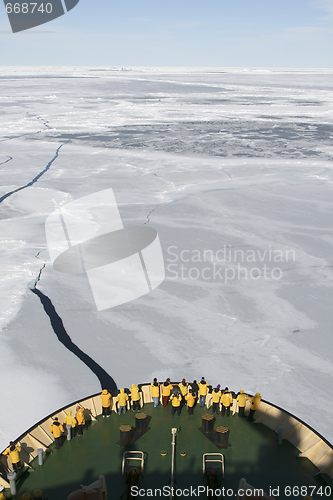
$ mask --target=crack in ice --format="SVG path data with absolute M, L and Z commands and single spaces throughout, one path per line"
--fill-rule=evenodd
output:
M 5 164 L 12 160 L 13 158 L 12 157 L 7 155 L 8 157 L 9 158 L 5 161 L 0 163 L 0 165 Z
M 30 290 L 38 296 L 49 319 L 54 332 L 59 340 L 65 347 L 82 361 L 96 376 L 99 380 L 102 389 L 108 389 L 113 394 L 117 394 L 117 385 L 111 376 L 88 355 L 84 352 L 72 341 L 65 328 L 62 320 L 56 311 L 50 299 L 35 287 L 36 288 Z
M 1 139 L 0 142 L 5 142 L 14 139 L 28 136 L 38 134 L 42 132 L 41 130 L 37 130 L 39 131 L 23 134 L 16 136 L 8 137 L 4 139 Z
M 150 215 L 158 208 L 165 203 L 162 203 L 158 205 L 150 211 L 146 217 L 147 218 L 146 222 L 143 223 L 143 225 L 145 225 L 149 223 L 150 221 Z
M 0 203 L 1 203 L 7 198 L 13 194 L 31 186 L 38 181 L 38 179 L 44 175 L 44 173 L 48 171 L 54 161 L 55 161 L 59 154 L 59 150 L 61 149 L 63 145 L 68 144 L 69 140 L 68 141 L 60 145 L 56 150 L 56 152 L 54 156 L 48 163 L 44 169 L 28 183 L 27 184 L 8 193 L 7 193 L 1 197 L 0 198 Z
M 42 272 L 46 265 L 46 263 L 44 263 L 44 264 L 40 270 L 35 282 L 34 287 L 35 290 L 37 285 L 37 284 L 40 280 L 41 278 Z
M 52 130 L 52 126 L 51 128 L 48 124 L 49 123 L 48 120 L 45 120 L 40 116 L 35 117 L 38 119 L 36 120 L 41 120 L 44 126 L 49 129 Z
M 39 255 L 46 250 L 45 249 L 44 247 L 43 249 L 39 250 L 35 256 L 37 258 L 40 260 L 40 259 Z

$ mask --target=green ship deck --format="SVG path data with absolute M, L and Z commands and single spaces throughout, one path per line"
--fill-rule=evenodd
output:
M 98 416 L 96 421 L 90 422 L 82 437 L 76 437 L 70 441 L 64 441 L 61 450 L 55 450 L 53 443 L 49 448 L 53 453 L 46 453 L 47 457 L 43 466 L 39 466 L 37 457 L 30 463 L 34 470 L 24 472 L 17 481 L 17 499 L 21 500 L 23 492 L 32 492 L 37 488 L 43 490 L 43 498 L 50 500 L 66 500 L 69 494 L 83 485 L 89 485 L 102 475 L 106 478 L 109 499 L 126 499 L 126 484 L 121 472 L 122 457 L 125 450 L 139 450 L 145 452 L 146 457 L 144 471 L 138 482 L 139 487 L 146 490 L 146 494 L 139 498 L 159 497 L 158 491 L 151 495 L 147 490 L 161 489 L 170 484 L 172 427 L 179 428 L 176 440 L 175 480 L 177 488 L 182 489 L 207 485 L 202 473 L 203 453 L 223 453 L 225 460 L 225 477 L 221 481 L 220 487 L 230 491 L 223 497 L 236 497 L 239 481 L 243 477 L 256 488 L 262 488 L 267 494 L 279 486 L 279 499 L 301 497 L 301 486 L 309 495 L 316 486 L 313 498 L 332 498 L 329 487 L 322 477 L 317 475 L 319 469 L 307 458 L 299 458 L 300 451 L 285 439 L 279 446 L 277 433 L 261 423 L 254 423 L 238 417 L 237 413 L 228 417 L 216 416 L 215 427 L 222 425 L 230 429 L 229 442 L 231 446 L 225 449 L 219 449 L 205 436 L 199 430 L 203 413 L 212 413 L 211 409 L 195 407 L 193 416 L 189 416 L 184 407 L 178 420 L 176 415 L 171 419 L 171 406 L 154 408 L 152 403 L 146 403 L 141 410 L 151 417 L 148 431 L 132 444 L 125 448 L 116 444 L 120 437 L 119 426 L 123 424 L 135 425 L 135 415 L 131 410 L 120 416 L 113 412 L 109 419 Z M 289 495 L 289 487 L 299 487 L 299 494 Z M 162 450 L 168 451 L 166 456 L 160 455 Z M 207 494 L 200 494 L 201 498 L 206 498 Z M 186 456 L 179 455 L 185 450 Z

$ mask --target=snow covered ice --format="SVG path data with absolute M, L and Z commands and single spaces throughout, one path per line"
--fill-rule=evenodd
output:
M 119 387 L 169 377 L 173 380 L 206 378 L 207 382 L 251 393 L 260 392 L 265 399 L 295 414 L 332 442 L 331 414 L 333 409 L 332 268 L 333 95 L 332 70 L 298 70 L 131 68 L 20 68 L 2 68 L 0 100 L 0 187 L 1 303 L 0 308 L 2 388 L 0 439 L 2 448 L 44 416 L 77 399 L 101 390 L 100 377 L 56 336 L 36 290 L 50 300 L 71 342 L 111 377 Z M 73 200 L 112 187 L 123 223 L 128 226 L 149 225 L 157 230 L 164 255 L 166 278 L 154 291 L 126 304 L 98 312 L 86 275 L 59 273 L 52 268 L 46 242 L 45 220 L 53 211 Z

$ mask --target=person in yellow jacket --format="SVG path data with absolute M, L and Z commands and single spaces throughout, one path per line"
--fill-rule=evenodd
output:
M 181 393 L 177 393 L 179 394 L 171 394 L 170 399 L 172 406 L 171 418 L 173 418 L 174 415 L 177 410 L 177 418 L 180 418 L 180 411 L 181 407 L 180 407 L 182 399 Z
M 0 486 L 0 500 L 6 500 L 6 498 L 3 491 L 4 489 L 4 487 L 2 486 Z
M 171 390 L 173 389 L 173 385 L 170 382 L 170 378 L 167 378 L 162 387 L 162 402 L 164 407 L 166 407 L 170 396 Z
M 250 410 L 248 418 L 250 420 L 254 420 L 254 414 L 258 407 L 261 400 L 261 396 L 260 393 L 256 393 L 255 396 L 250 398 L 251 407 Z
M 185 379 L 182 379 L 182 381 L 179 385 L 180 390 L 182 395 L 182 397 L 186 397 L 185 396 L 188 392 L 188 384 Z
M 212 411 L 213 413 L 216 412 L 216 414 L 219 414 L 219 408 L 221 396 L 220 385 L 219 383 L 216 388 L 213 389 L 212 394 Z
M 151 396 L 154 402 L 154 408 L 158 406 L 159 402 L 160 392 L 160 384 L 157 382 L 157 378 L 154 378 L 153 382 L 151 384 Z
M 74 437 L 75 433 L 75 428 L 77 423 L 75 417 L 72 416 L 72 411 L 68 411 L 68 412 L 64 420 L 64 423 L 66 426 L 68 434 L 67 438 L 69 441 L 71 437 Z
M 117 397 L 118 407 L 119 407 L 118 412 L 119 416 L 121 413 L 122 410 L 125 415 L 126 411 L 126 407 L 128 399 L 128 395 L 125 392 L 124 388 L 122 388 L 121 387 L 120 392 Z
M 108 417 L 106 418 L 110 417 L 111 405 L 112 397 L 108 390 L 104 388 L 100 396 L 102 400 L 102 414 L 103 418 Z
M 199 405 L 200 407 L 204 407 L 207 393 L 208 393 L 208 390 L 209 384 L 206 382 L 204 377 L 202 377 L 202 378 L 198 385 L 199 389 Z
M 85 427 L 85 423 L 84 408 L 78 405 L 76 408 L 76 418 L 77 422 L 78 436 L 82 436 L 83 435 L 83 431 Z
M 140 410 L 140 398 L 139 389 L 137 385 L 133 383 L 130 390 L 131 395 L 131 399 L 133 403 L 132 411 L 135 412 L 135 409 Z
M 223 392 L 221 399 L 222 408 L 221 412 L 221 416 L 224 416 L 226 411 L 226 416 L 229 417 L 230 415 L 230 408 L 233 402 L 233 398 L 231 393 L 229 391 L 227 386 Z
M 72 411 L 68 411 L 68 412 L 64 420 L 64 424 L 66 425 L 70 425 L 72 429 L 75 428 L 77 423 L 75 417 L 72 416 Z
M 50 430 L 54 437 L 55 441 L 55 449 L 59 449 L 62 445 L 62 439 L 61 437 L 64 432 L 64 430 L 62 424 L 58 421 L 58 417 L 55 417 L 53 422 L 52 422 L 50 426 Z
M 196 401 L 197 395 L 193 392 L 192 388 L 189 388 L 189 390 L 187 394 L 185 395 L 185 399 L 187 403 L 188 409 L 188 413 L 189 415 L 193 415 L 193 409 Z
M 248 397 L 244 392 L 244 390 L 240 390 L 240 392 L 237 397 L 238 409 L 239 409 L 238 414 L 239 417 L 244 417 L 245 415 L 245 410 L 246 402 L 249 398 Z
M 21 448 L 19 445 L 15 445 L 12 441 L 10 441 L 9 446 L 3 453 L 3 455 L 9 455 L 10 458 L 12 463 L 13 469 L 16 473 L 20 468 L 20 456 L 19 454 L 21 450 Z

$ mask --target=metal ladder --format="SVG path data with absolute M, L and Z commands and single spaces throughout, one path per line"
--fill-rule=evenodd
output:
M 126 451 L 123 453 L 122 466 L 122 475 L 124 475 L 126 464 L 127 466 L 129 461 L 139 461 L 140 463 L 141 474 L 143 473 L 144 465 L 144 452 L 140 451 Z
M 204 454 L 203 455 L 203 474 L 207 473 L 206 472 L 206 464 L 209 463 L 216 463 L 221 464 L 221 474 L 224 479 L 224 472 L 225 468 L 224 463 L 224 455 L 221 453 L 206 453 Z M 212 459 L 207 457 L 214 457 L 212 456 L 217 457 Z

